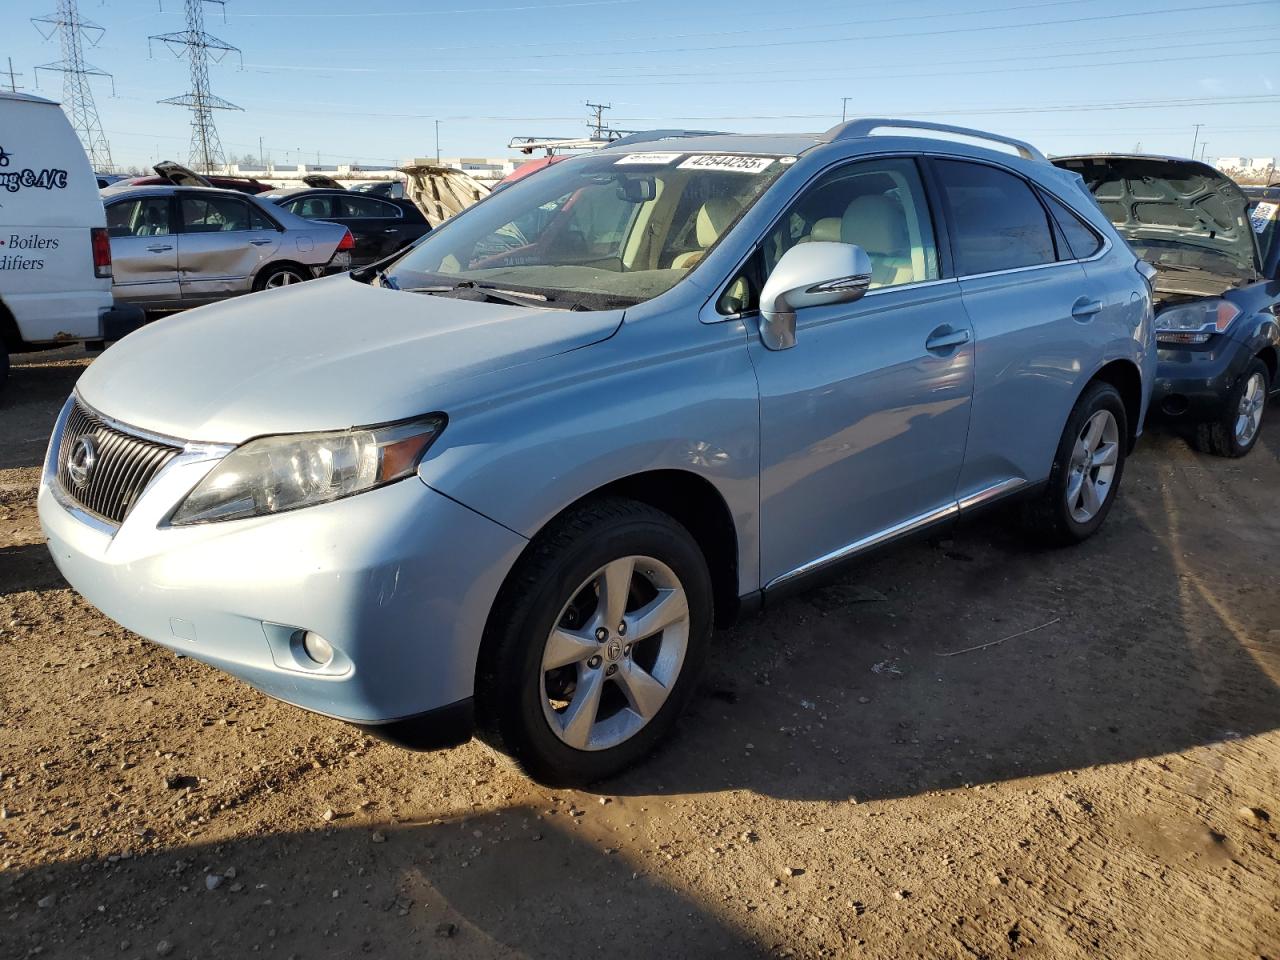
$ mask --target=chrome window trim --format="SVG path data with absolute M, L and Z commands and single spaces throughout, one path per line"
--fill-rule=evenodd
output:
M 890 526 L 816 558 L 774 578 L 764 585 L 762 589 L 766 592 L 799 577 L 812 573 L 938 522 L 960 514 L 964 511 L 995 500 L 1025 485 L 1026 481 L 1021 478 L 1009 478 L 998 483 L 940 507 Z
M 757 315 L 757 310 L 725 315 L 719 312 L 716 305 L 770 232 L 775 228 L 795 200 L 821 177 L 838 166 L 867 159 L 901 158 L 914 159 L 927 157 L 983 164 L 1006 172 L 1029 184 L 1033 190 L 1039 189 L 1071 210 L 1076 209 L 1058 194 L 1018 171 L 995 161 L 958 154 L 935 152 L 908 153 L 899 151 L 859 154 L 837 160 L 817 171 L 787 201 L 782 211 L 771 221 L 766 229 L 748 245 L 748 251 L 715 289 L 700 311 L 700 322 L 708 324 L 736 320 Z M 1102 247 L 1090 257 L 1044 263 L 979 274 L 962 274 L 930 280 L 878 288 L 868 291 L 864 298 L 880 291 L 913 288 L 950 281 L 981 279 L 1070 264 L 1084 264 L 1098 261 L 1110 253 L 1114 246 L 1112 239 L 1083 217 L 1088 228 L 1101 235 Z M 924 186 L 927 193 L 929 187 L 926 181 Z

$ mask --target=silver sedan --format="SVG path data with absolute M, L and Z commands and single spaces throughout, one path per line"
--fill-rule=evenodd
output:
M 277 207 L 236 191 L 163 185 L 143 187 L 110 193 L 105 199 L 114 273 L 113 293 L 117 301 L 133 303 L 149 310 L 179 309 L 217 301 L 248 292 L 298 283 L 329 273 L 349 270 L 353 242 L 350 232 L 342 225 L 306 220 Z

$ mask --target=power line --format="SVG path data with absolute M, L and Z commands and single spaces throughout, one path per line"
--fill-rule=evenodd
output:
M 16 93 L 20 90 L 25 88 L 15 82 L 17 77 L 24 76 L 21 72 L 15 72 L 13 68 L 12 58 L 8 56 L 7 60 L 8 64 L 8 68 L 6 72 L 9 79 L 9 84 L 10 92 Z
M 86 62 L 83 55 L 83 43 L 95 46 L 105 32 L 104 27 L 80 17 L 76 0 L 59 0 L 55 13 L 32 19 L 32 23 L 45 40 L 50 40 L 56 32 L 59 36 L 62 60 L 34 67 L 37 87 L 40 69 L 63 73 L 63 106 L 94 168 L 98 170 L 109 170 L 113 166 L 108 142 L 103 132 L 89 80 L 93 75 L 111 79 L 114 95 L 114 81 L 110 74 Z
M 240 111 L 240 107 L 211 93 L 208 72 L 208 61 L 220 62 L 229 53 L 240 55 L 240 50 L 204 31 L 203 3 L 217 3 L 225 11 L 225 0 L 185 0 L 186 31 L 149 36 L 149 49 L 151 41 L 163 43 L 179 58 L 186 56 L 189 62 L 192 88 L 190 93 L 158 101 L 162 104 L 188 107 L 192 114 L 192 137 L 189 163 L 206 174 L 224 162 L 223 152 L 213 118 L 213 111 L 218 109 Z

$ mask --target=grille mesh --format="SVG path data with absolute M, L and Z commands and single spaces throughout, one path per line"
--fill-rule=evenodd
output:
M 148 484 L 165 465 L 181 452 L 181 448 L 128 434 L 108 425 L 76 400 L 66 422 L 58 454 L 58 480 L 64 492 L 85 510 L 115 524 L 122 523 Z M 90 436 L 96 449 L 96 461 L 86 480 L 78 485 L 72 478 L 69 462 L 78 440 Z

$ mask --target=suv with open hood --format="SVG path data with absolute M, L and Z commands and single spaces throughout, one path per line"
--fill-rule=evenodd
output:
M 1245 456 L 1256 443 L 1268 395 L 1280 384 L 1276 371 L 1280 352 L 1280 283 L 1264 264 L 1262 242 L 1274 224 L 1250 212 L 1250 197 L 1223 173 L 1195 160 L 1153 156 L 1098 155 L 1055 158 L 1054 164 L 1081 175 L 1106 216 L 1140 257 L 1155 267 L 1156 324 L 1159 362 L 1151 412 L 1173 422 L 1186 424 L 1197 447 L 1218 456 Z

